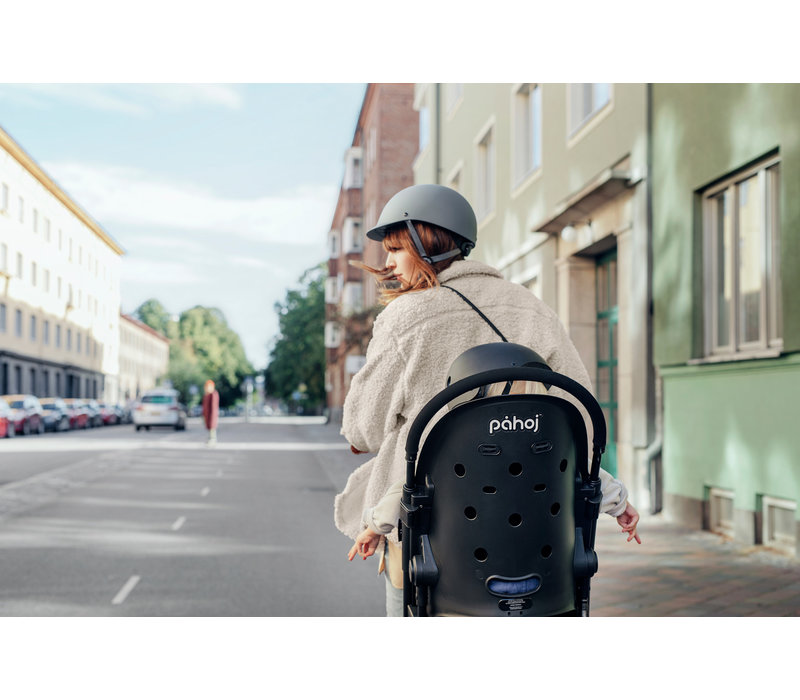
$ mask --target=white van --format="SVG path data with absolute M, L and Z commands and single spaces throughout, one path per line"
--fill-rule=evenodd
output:
M 172 427 L 176 430 L 186 430 L 187 413 L 185 406 L 179 402 L 179 394 L 176 390 L 168 389 L 154 389 L 145 392 L 135 405 L 133 412 L 133 422 L 138 432 L 142 427 L 148 430 L 154 426 Z

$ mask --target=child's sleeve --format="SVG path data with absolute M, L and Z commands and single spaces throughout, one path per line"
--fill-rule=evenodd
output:
M 601 512 L 609 514 L 613 517 L 617 517 L 625 511 L 628 495 L 627 489 L 623 483 L 615 478 L 601 467 L 599 472 L 601 483 L 602 499 L 600 508 Z
M 365 509 L 362 518 L 362 525 L 379 534 L 387 534 L 396 527 L 400 517 L 402 490 L 404 481 L 400 480 L 392 485 L 382 499 L 372 508 Z

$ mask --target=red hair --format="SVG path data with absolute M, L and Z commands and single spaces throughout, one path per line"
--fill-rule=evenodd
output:
M 374 269 L 357 260 L 350 263 L 373 274 L 377 279 L 381 292 L 381 301 L 384 305 L 404 293 L 431 288 L 439 285 L 437 275 L 449 267 L 453 261 L 463 259 L 463 254 L 432 264 L 424 261 L 417 250 L 405 224 L 401 224 L 388 230 L 383 240 L 384 249 L 388 251 L 392 248 L 400 248 L 410 254 L 412 266 L 411 275 L 412 281 L 407 284 L 403 283 L 395 284 L 391 268 Z M 421 222 L 413 222 L 426 254 L 431 257 L 453 250 L 457 245 L 452 234 L 441 228 Z

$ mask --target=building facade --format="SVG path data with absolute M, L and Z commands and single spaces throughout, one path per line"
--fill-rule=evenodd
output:
M 350 261 L 361 261 L 374 268 L 382 268 L 386 262 L 382 244 L 366 239 L 365 232 L 374 226 L 387 200 L 398 191 L 413 184 L 412 164 L 417 151 L 418 117 L 413 107 L 414 89 L 413 84 L 394 84 L 372 83 L 367 86 L 351 146 L 345 156 L 345 172 L 328 239 L 328 273 L 325 296 L 326 306 L 326 388 L 329 414 L 333 420 L 340 420 L 343 403 L 352 377 L 363 364 L 374 318 L 379 310 L 378 291 L 373 276 L 351 265 Z
M 126 314 L 120 314 L 119 403 L 126 403 L 139 397 L 145 391 L 157 387 L 166 376 L 169 362 L 169 339 L 142 322 Z
M 118 397 L 120 285 L 120 263 L 123 250 L 80 206 L 63 191 L 7 133 L 0 129 L 0 393 L 30 393 L 41 396 L 85 397 L 116 401 Z
M 693 527 L 710 529 L 744 543 L 763 544 L 798 555 L 800 483 L 800 441 L 796 425 L 796 387 L 800 386 L 800 202 L 795 194 L 800 188 L 800 86 L 775 84 L 655 85 L 652 89 L 652 138 L 654 357 L 663 382 L 663 485 L 666 511 Z
M 471 256 L 497 267 L 508 280 L 524 285 L 557 311 L 585 363 L 608 423 L 609 439 L 603 466 L 626 482 L 639 508 L 651 500 L 646 457 L 654 440 L 654 395 L 649 308 L 649 238 L 647 172 L 647 86 L 640 84 L 526 84 L 417 84 L 414 103 L 420 118 L 420 150 L 414 165 L 415 183 L 441 183 L 460 191 L 472 204 L 478 219 L 478 243 Z

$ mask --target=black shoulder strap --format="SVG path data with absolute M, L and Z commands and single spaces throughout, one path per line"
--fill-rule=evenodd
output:
M 463 294 L 457 290 L 447 285 L 441 284 L 440 286 L 454 292 L 459 296 L 477 312 L 481 317 L 495 332 L 502 340 L 504 342 L 509 342 L 496 326 L 492 323 L 480 309 Z

